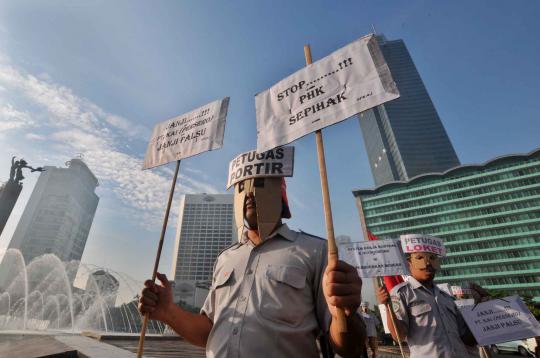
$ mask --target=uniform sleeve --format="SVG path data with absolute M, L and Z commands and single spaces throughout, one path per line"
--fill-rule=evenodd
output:
M 393 289 L 390 294 L 391 300 L 391 307 L 395 315 L 395 317 L 398 321 L 402 322 L 406 331 L 404 333 L 408 334 L 409 320 L 407 309 L 407 304 L 404 298 L 398 290 Z
M 216 279 L 216 269 L 219 257 L 215 262 L 214 264 L 212 282 L 209 292 L 206 298 L 202 308 L 201 307 L 200 313 L 206 315 L 213 323 L 214 321 L 215 307 L 215 291 L 216 283 L 215 285 Z
M 326 244 L 321 245 L 320 252 L 315 263 L 315 276 L 313 281 L 315 285 L 314 289 L 314 293 L 316 308 L 315 306 L 317 318 L 321 330 L 324 334 L 328 333 L 331 322 L 331 315 L 326 302 L 324 295 L 322 281 L 323 277 L 327 264 L 327 251 Z
M 214 285 L 212 285 L 204 303 L 202 309 L 201 307 L 200 313 L 206 315 L 213 323 L 214 319 L 214 314 L 215 296 L 215 292 Z

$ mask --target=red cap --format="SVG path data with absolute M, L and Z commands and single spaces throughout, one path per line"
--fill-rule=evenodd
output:
M 287 196 L 286 191 L 286 183 L 284 177 L 282 177 L 281 187 L 282 203 L 282 210 L 281 217 L 284 218 L 288 219 L 292 216 L 289 208 Z

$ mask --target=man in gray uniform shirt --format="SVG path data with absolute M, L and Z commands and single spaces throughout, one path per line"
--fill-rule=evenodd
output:
M 327 334 L 334 351 L 344 357 L 357 357 L 365 341 L 365 327 L 362 321 L 355 313 L 360 303 L 362 283 L 355 268 L 341 261 L 333 265 L 327 265 L 326 241 L 303 233 L 290 230 L 280 219 L 290 217 L 285 192 L 285 183 L 283 177 L 273 178 L 251 178 L 235 184 L 235 219 L 240 230 L 239 241 L 219 255 L 214 266 L 213 283 L 200 314 L 190 313 L 173 304 L 171 287 L 164 274 L 158 274 L 161 285 L 146 281 L 138 309 L 143 313 L 149 312 L 151 319 L 163 321 L 190 343 L 206 348 L 206 357 L 319 357 L 315 340 L 321 332 Z M 348 333 L 339 333 L 336 322 L 336 307 L 344 309 L 347 319 Z
M 476 342 L 454 302 L 453 297 L 438 288 L 433 282 L 436 272 L 440 268 L 439 257 L 432 252 L 412 252 L 406 256 L 411 275 L 407 281 L 395 286 L 389 295 L 385 287 L 376 288 L 377 299 L 381 305 L 390 301 L 396 320 L 395 328 L 388 314 L 388 326 L 394 340 L 398 342 L 396 330 L 401 340 L 407 342 L 410 350 L 410 358 L 463 358 L 469 356 L 467 346 L 476 346 Z M 472 285 L 471 289 L 475 291 L 474 295 L 478 300 L 487 297 L 487 292 L 477 285 Z

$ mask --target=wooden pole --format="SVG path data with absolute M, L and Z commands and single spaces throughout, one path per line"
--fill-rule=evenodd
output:
M 172 181 L 168 200 L 165 215 L 163 222 L 159 243 L 154 265 L 152 277 L 152 281 L 155 282 L 160 259 L 164 241 L 164 238 L 166 230 L 171 206 L 176 183 L 180 164 L 180 160 L 177 160 L 176 165 L 174 176 Z M 137 358 L 141 358 L 143 353 L 144 347 L 144 343 L 146 330 L 148 325 L 149 317 L 149 313 L 145 313 L 143 323 L 141 330 L 137 354 Z
M 326 229 L 327 233 L 328 255 L 328 263 L 335 263 L 338 259 L 338 250 L 335 240 L 333 222 L 330 199 L 326 167 L 323 140 L 321 130 L 317 130 L 315 133 L 316 139 L 318 163 L 319 167 L 323 200 L 323 204 L 325 215 Z M 338 308 L 337 310 L 337 319 L 338 331 L 342 333 L 348 332 L 346 318 L 344 311 Z M 306 65 L 310 65 L 312 62 L 311 51 L 309 45 L 304 45 L 304 50 Z
M 363 208 L 362 202 L 361 201 L 361 197 L 356 197 L 356 203 L 360 218 L 361 227 L 364 239 L 364 241 L 369 241 L 369 236 L 367 230 Z M 372 278 L 372 283 L 374 288 L 378 286 L 378 283 L 377 278 Z
M 391 304 L 385 303 L 387 313 L 390 317 L 393 326 L 398 340 L 398 343 L 402 357 L 405 358 L 404 350 L 403 349 L 401 339 L 395 321 L 395 316 Z M 365 220 L 365 216 L 361 199 L 359 196 L 356 201 L 357 202 L 357 206 L 359 213 L 361 225 L 365 241 L 369 241 L 369 237 L 367 229 L 367 225 Z M 376 277 L 378 278 L 373 280 L 374 286 L 383 287 L 384 285 L 383 279 L 380 277 Z

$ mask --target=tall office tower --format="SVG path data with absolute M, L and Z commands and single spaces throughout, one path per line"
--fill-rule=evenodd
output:
M 379 46 L 400 92 L 400 98 L 386 103 L 364 112 L 360 116 L 360 124 L 376 187 L 394 181 L 405 181 L 422 174 L 436 172 L 443 172 L 460 164 L 459 160 L 422 80 L 402 39 L 387 41 L 384 35 L 378 35 Z
M 20 250 L 27 263 L 37 256 L 49 253 L 55 254 L 62 261 L 80 260 L 82 256 L 97 206 L 99 199 L 94 191 L 98 184 L 97 179 L 83 161 L 79 159 L 73 159 L 67 163 L 67 168 L 59 168 L 50 166 L 44 167 L 45 171 L 41 173 L 11 240 L 9 248 L 15 248 Z
M 198 291 L 204 290 L 205 282 L 207 287 L 211 281 L 213 270 L 213 265 L 219 253 L 237 240 L 234 219 L 232 194 L 186 194 L 181 198 L 179 221 L 176 235 L 175 256 L 173 261 L 172 276 L 175 282 L 175 302 L 182 301 L 196 307 L 200 307 L 205 296 Z

